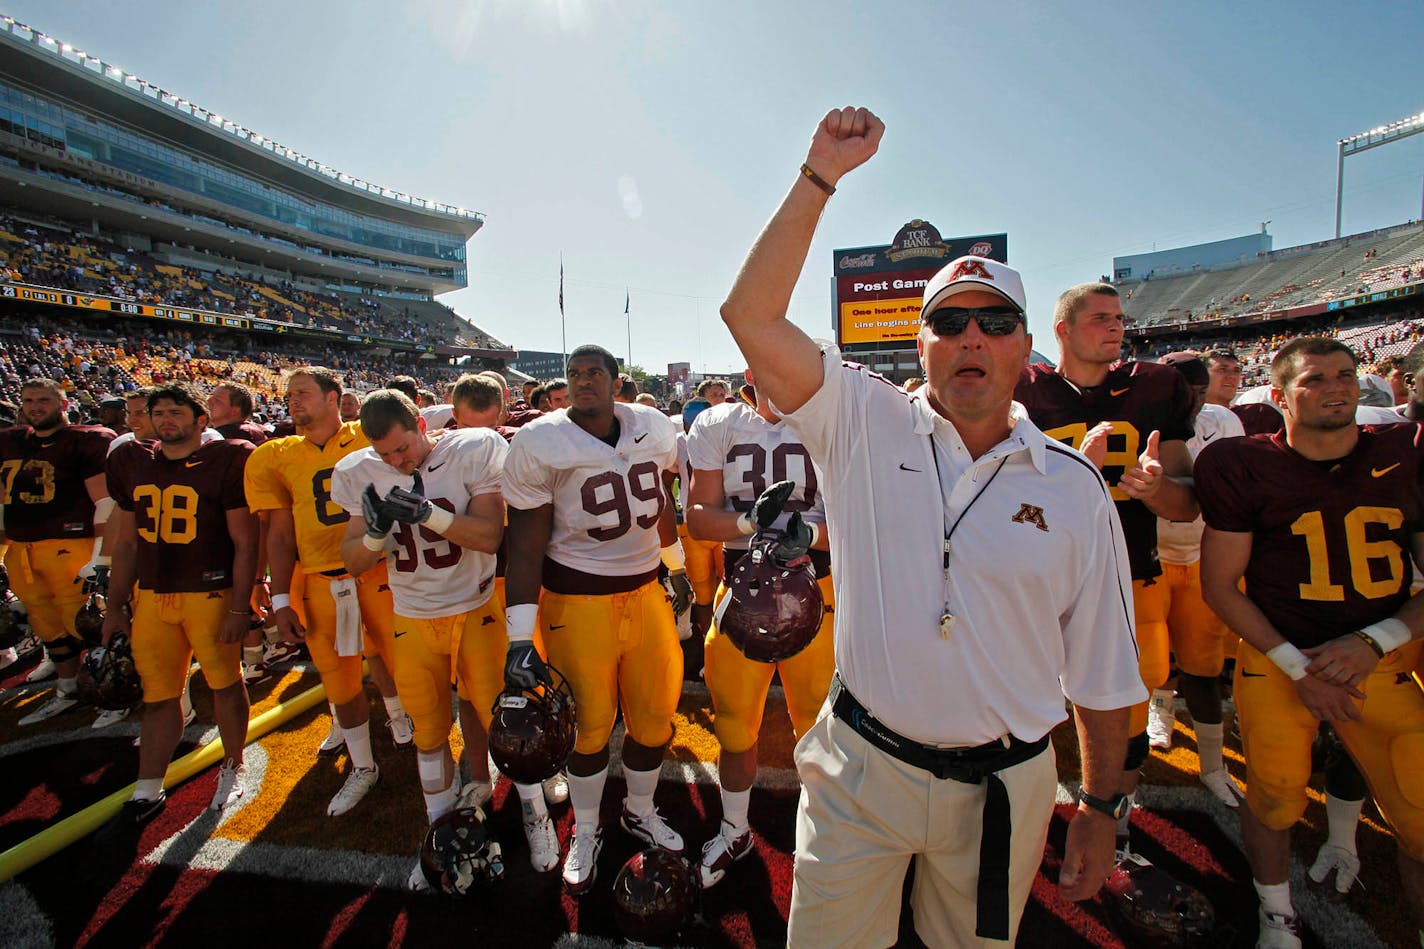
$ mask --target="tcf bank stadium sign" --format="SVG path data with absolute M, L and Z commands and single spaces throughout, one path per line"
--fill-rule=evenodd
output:
M 909 340 L 917 336 L 923 289 L 928 281 L 946 262 L 969 253 L 1007 263 L 1007 234 L 944 238 L 933 224 L 917 218 L 901 227 L 891 244 L 834 250 L 833 318 L 839 345 Z

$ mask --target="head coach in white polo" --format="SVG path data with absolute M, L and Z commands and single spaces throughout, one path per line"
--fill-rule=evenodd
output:
M 815 343 L 785 316 L 821 213 L 841 177 L 876 153 L 885 126 L 867 110 L 846 108 L 825 116 L 792 188 L 754 245 L 721 312 L 756 378 L 823 471 L 836 583 L 836 677 L 822 717 L 795 749 L 802 784 L 788 941 L 794 947 L 889 945 L 895 942 L 905 868 L 917 859 L 912 902 L 916 931 L 932 947 L 1014 940 L 1045 843 L 1058 781 L 1048 732 L 1066 717 L 1064 695 L 1075 705 L 1085 793 L 1069 828 L 1059 887 L 1069 900 L 1091 898 L 1112 866 L 1116 782 L 1126 748 L 1128 707 L 1146 697 L 1138 672 L 1125 544 L 1111 499 L 1098 470 L 1075 451 L 1045 438 L 1010 396 L 1031 351 L 1019 273 L 996 261 L 966 256 L 950 263 L 926 286 L 918 346 L 927 384 L 912 395 Z

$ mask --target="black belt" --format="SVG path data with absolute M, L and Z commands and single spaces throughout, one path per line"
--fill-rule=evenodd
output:
M 343 578 L 349 575 L 347 570 L 343 568 L 337 568 L 332 570 L 320 571 L 320 575 L 329 578 Z
M 941 778 L 974 785 L 988 783 L 983 815 L 977 899 L 976 936 L 1005 940 L 1009 939 L 1009 877 L 1012 828 L 1010 802 L 1006 788 L 996 773 L 1035 757 L 1048 747 L 1049 735 L 1028 743 L 1014 736 L 975 747 L 944 749 L 920 744 L 889 729 L 866 710 L 835 675 L 830 690 L 833 713 L 879 750 Z

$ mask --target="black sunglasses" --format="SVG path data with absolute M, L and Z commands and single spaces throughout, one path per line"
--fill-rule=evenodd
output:
M 977 308 L 939 307 L 925 319 L 938 337 L 950 337 L 962 334 L 971 319 L 975 320 L 981 332 L 990 336 L 1008 336 L 1020 325 L 1026 324 L 1025 315 L 1014 307 L 1003 306 L 999 307 Z

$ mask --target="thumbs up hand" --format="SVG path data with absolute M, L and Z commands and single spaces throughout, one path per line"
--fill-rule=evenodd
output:
M 1154 430 L 1149 435 L 1146 446 L 1138 459 L 1137 465 L 1123 474 L 1117 486 L 1130 497 L 1145 501 L 1155 496 L 1161 486 L 1164 470 L 1159 457 L 1160 431 Z

